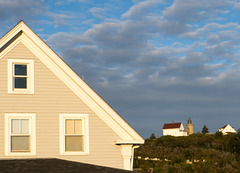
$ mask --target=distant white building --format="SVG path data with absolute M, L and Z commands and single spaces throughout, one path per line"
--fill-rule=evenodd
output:
M 236 133 L 235 129 L 228 124 L 224 126 L 220 128 L 219 127 L 219 132 L 222 132 L 224 136 L 225 135 L 229 133 Z
M 165 124 L 164 125 L 162 131 L 163 129 L 163 136 L 167 135 L 176 136 L 187 136 L 187 133 L 188 132 L 184 131 L 184 127 L 182 123 L 177 123 L 171 122 L 173 123 Z

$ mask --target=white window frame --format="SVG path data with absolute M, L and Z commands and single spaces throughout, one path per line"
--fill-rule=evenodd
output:
M 89 153 L 89 125 L 88 114 L 59 114 L 60 121 L 60 155 L 88 155 Z M 83 151 L 75 151 L 77 152 L 71 151 L 65 151 L 65 128 L 66 130 L 65 121 L 67 119 L 80 119 L 82 120 L 83 128 L 82 126 L 83 134 L 83 140 L 84 142 Z
M 13 94 L 34 94 L 34 60 L 16 59 L 8 59 L 8 93 Z M 22 64 L 27 65 L 27 77 L 26 75 L 27 81 L 27 88 L 21 88 L 15 89 L 14 86 L 14 65 L 17 64 Z
M 36 155 L 36 115 L 33 113 L 5 113 L 5 155 L 8 156 L 31 156 Z M 11 152 L 11 120 L 13 119 L 28 119 L 29 121 L 29 125 L 30 143 L 30 152 Z

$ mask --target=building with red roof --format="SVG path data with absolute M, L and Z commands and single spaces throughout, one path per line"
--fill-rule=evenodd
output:
M 162 127 L 163 132 L 163 136 L 169 135 L 174 136 L 187 136 L 187 132 L 185 130 L 184 132 L 184 127 L 182 123 L 181 122 L 177 123 L 174 123 L 174 120 L 172 123 L 164 124 L 163 129 Z

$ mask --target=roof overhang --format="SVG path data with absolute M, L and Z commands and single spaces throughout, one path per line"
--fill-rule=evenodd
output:
M 114 144 L 119 145 L 137 145 L 144 144 L 144 141 L 116 141 L 116 143 Z
M 180 127 L 176 128 L 167 128 L 161 130 L 166 130 L 175 129 L 179 129 Z

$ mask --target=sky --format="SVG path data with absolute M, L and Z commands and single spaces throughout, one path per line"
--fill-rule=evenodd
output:
M 227 124 L 233 126 L 236 130 L 240 128 L 240 25 L 239 21 L 240 13 L 240 0 L 200 0 L 196 1 L 190 0 L 57 0 L 53 1 L 43 0 L 0 0 L 0 38 L 5 34 L 21 20 L 27 23 L 30 28 L 41 38 L 88 84 L 120 115 L 141 135 L 146 138 L 155 133 L 157 137 L 161 136 L 164 123 L 181 122 L 185 125 L 188 118 L 193 120 L 195 132 L 200 132 L 205 124 L 210 132 L 214 133 L 221 127 Z

